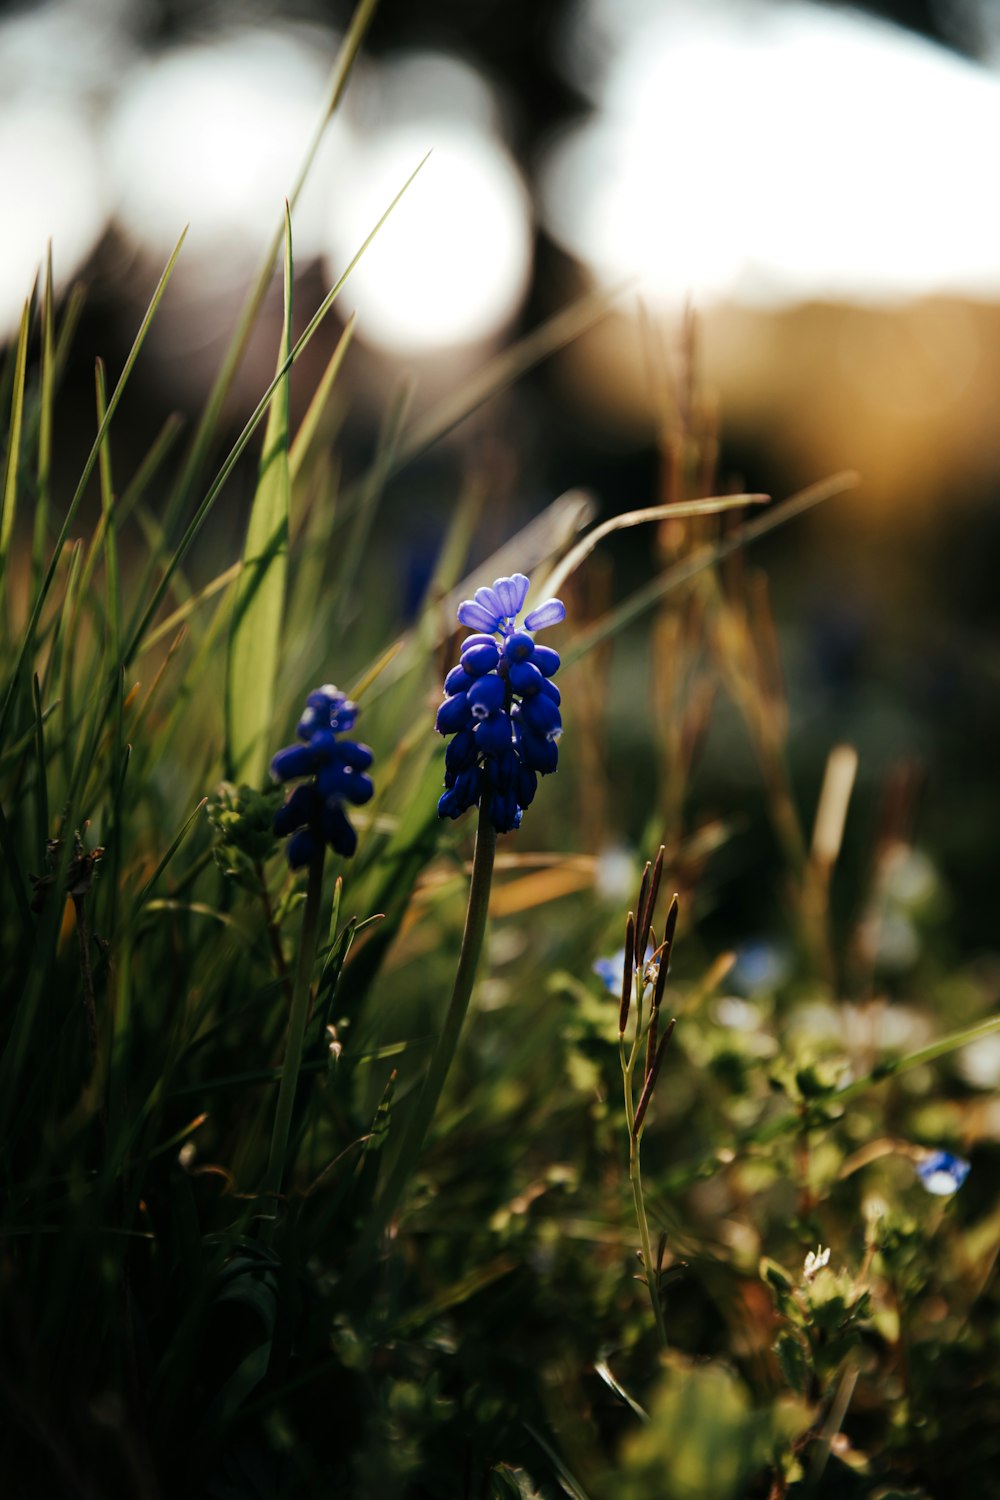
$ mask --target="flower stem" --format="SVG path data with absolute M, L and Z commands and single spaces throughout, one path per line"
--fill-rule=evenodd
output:
M 629 1174 L 641 1242 L 645 1277 L 659 1336 L 665 1349 L 669 1347 L 662 1307 L 657 1281 L 657 1267 L 653 1259 L 641 1177 L 640 1156 L 640 1139 L 629 1131 L 630 1155 Z
M 392 1219 L 419 1158 L 453 1060 L 471 996 L 485 932 L 497 837 L 489 817 L 484 798 L 480 811 L 465 925 L 460 956 L 448 1009 L 412 1117 L 408 1122 L 400 1151 L 388 1182 L 375 1207 L 362 1246 L 368 1249 Z
M 301 1063 L 311 990 L 311 977 L 316 954 L 322 893 L 322 883 L 325 848 L 321 847 L 310 863 L 306 900 L 292 993 L 284 1063 L 282 1069 L 267 1169 L 262 1193 L 276 1200 L 281 1191 L 296 1089 Z M 272 1237 L 277 1220 L 277 1204 L 275 1200 L 273 1218 L 266 1221 L 264 1235 L 268 1240 Z
M 635 1001 L 636 1017 L 635 1032 L 629 1055 L 626 1060 L 624 1036 L 618 1040 L 623 1078 L 625 1112 L 629 1143 L 629 1178 L 640 1236 L 644 1273 L 658 1332 L 664 1348 L 669 1347 L 657 1281 L 657 1268 L 653 1258 L 642 1184 L 640 1156 L 642 1127 L 635 1132 L 635 1106 L 633 1098 L 633 1079 L 643 1033 L 642 1016 L 645 985 L 641 971 L 637 971 L 635 979 Z

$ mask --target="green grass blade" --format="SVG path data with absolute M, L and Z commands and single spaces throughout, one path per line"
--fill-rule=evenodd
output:
M 37 490 L 33 531 L 32 564 L 33 587 L 37 587 L 41 575 L 48 524 L 50 492 L 53 415 L 55 387 L 54 295 L 51 241 L 47 250 L 45 274 L 41 311 L 42 343 L 36 484 Z
M 131 634 L 124 661 L 130 662 L 138 650 L 176 570 L 180 565 L 200 531 L 218 496 L 268 408 L 285 375 L 302 353 L 327 315 L 359 261 L 415 179 L 427 160 L 425 156 L 386 209 L 324 299 L 271 382 L 220 469 L 181 539 Z
M 33 692 L 35 712 L 35 737 L 36 759 L 35 787 L 36 843 L 39 868 L 44 868 L 44 861 L 49 834 L 49 817 L 47 767 L 44 737 L 44 716 L 42 708 L 41 685 L 37 672 L 33 678 Z
M 187 231 L 185 227 L 160 278 L 107 407 L 105 418 L 98 431 L 58 535 L 49 563 L 35 597 L 31 612 L 0 709 L 0 740 L 5 729 L 24 664 L 33 646 L 35 633 L 67 539 L 100 453 L 106 431 L 113 417 L 173 272 Z
M 230 638 L 226 690 L 226 757 L 228 774 L 234 781 L 260 785 L 265 775 L 280 654 L 282 622 L 287 574 L 291 485 L 289 461 L 289 377 L 287 372 L 269 409 L 257 487 L 249 519 Z M 290 217 L 286 214 L 284 273 L 284 317 L 277 368 L 286 367 L 292 344 L 293 263 Z
M 17 501 L 22 427 L 23 422 L 27 349 L 31 305 L 30 300 L 25 302 L 22 313 L 16 351 L 11 402 L 11 414 L 2 494 L 0 498 L 0 585 L 6 577 L 7 560 L 15 518 Z
M 104 433 L 99 456 L 99 470 L 103 527 L 103 543 L 108 621 L 112 659 L 117 664 L 120 653 L 121 631 L 121 607 L 119 571 L 109 433 L 106 421 L 107 405 L 103 363 L 98 359 L 95 371 L 98 428 Z

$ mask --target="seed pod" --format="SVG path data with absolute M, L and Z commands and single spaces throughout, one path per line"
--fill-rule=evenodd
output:
M 635 942 L 635 926 L 633 913 L 630 911 L 627 918 L 622 987 L 619 1015 L 619 1036 L 624 1035 L 630 1008 L 633 985 Z
M 649 931 L 655 909 L 662 872 L 665 850 L 665 846 L 661 845 L 653 865 L 645 906 L 639 908 L 639 916 L 637 938 L 637 951 L 641 954 L 645 954 Z
M 651 865 L 647 860 L 642 874 L 636 907 L 637 925 L 640 930 L 648 931 L 648 923 L 643 922 L 647 903 Z M 637 946 L 636 951 L 640 956 L 644 956 L 645 948 Z
M 679 898 L 675 892 L 667 914 L 664 939 L 659 952 L 659 965 L 652 1003 L 654 1010 L 659 1008 L 662 998 L 668 973 L 679 910 Z
M 651 1067 L 646 1077 L 635 1113 L 632 1134 L 634 1138 L 638 1136 L 655 1086 L 662 1061 L 676 1024 L 676 1018 L 672 1018 L 661 1038 Z

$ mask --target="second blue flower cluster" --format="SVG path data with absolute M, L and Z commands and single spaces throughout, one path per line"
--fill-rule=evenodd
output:
M 333 685 L 326 685 L 310 693 L 296 731 L 301 743 L 279 750 L 271 762 L 271 774 L 280 783 L 309 777 L 313 778 L 297 787 L 275 816 L 273 826 L 278 837 L 289 837 L 288 860 L 293 870 L 308 865 L 326 842 L 340 856 L 351 857 L 357 847 L 357 836 L 344 810 L 344 801 L 358 806 L 367 802 L 373 794 L 373 782 L 366 773 L 374 760 L 369 747 L 338 736 L 354 728 L 358 712 L 356 705 Z
M 559 690 L 551 680 L 561 663 L 557 651 L 536 644 L 532 632 L 565 620 L 565 607 L 558 599 L 550 599 L 526 615 L 521 626 L 516 622 L 529 589 L 529 579 L 516 573 L 477 590 L 474 598 L 459 605 L 458 620 L 475 631 L 462 642 L 460 663 L 444 679 L 445 700 L 437 712 L 436 729 L 444 736 L 453 736 L 446 750 L 445 791 L 437 806 L 441 817 L 457 818 L 473 806 L 484 802 L 494 828 L 501 834 L 519 827 L 523 810 L 534 800 L 538 774 L 555 772 L 558 762 L 558 740 L 562 727 Z

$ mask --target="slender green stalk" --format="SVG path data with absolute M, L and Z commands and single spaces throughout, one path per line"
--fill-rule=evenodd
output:
M 629 1140 L 629 1178 L 640 1236 L 644 1273 L 659 1336 L 665 1349 L 669 1346 L 657 1281 L 657 1267 L 653 1257 L 641 1176 L 641 1142 L 642 1128 L 635 1130 L 635 1107 L 633 1091 L 635 1067 L 640 1054 L 641 1041 L 648 1031 L 650 1021 L 643 1027 L 644 969 L 636 969 L 634 982 L 636 1013 L 635 1031 L 632 1046 L 626 1059 L 624 1037 L 619 1040 L 622 1071 L 626 1122 Z M 644 965 L 644 955 L 637 961 Z
M 388 1183 L 375 1208 L 359 1247 L 359 1254 L 367 1255 L 375 1241 L 391 1220 L 419 1158 L 457 1048 L 458 1041 L 468 1009 L 485 933 L 497 838 L 496 832 L 489 818 L 484 799 L 480 809 L 467 912 L 460 956 L 448 1009 L 417 1103 Z
M 629 1137 L 630 1145 L 629 1176 L 641 1242 L 645 1278 L 659 1335 L 664 1348 L 669 1347 L 662 1307 L 657 1281 L 657 1266 L 653 1257 L 641 1177 L 640 1154 L 640 1138 L 632 1134 L 630 1129 Z
M 325 850 L 322 846 L 310 864 L 306 901 L 300 938 L 289 1019 L 287 1042 L 282 1069 L 267 1169 L 263 1187 L 264 1195 L 276 1197 L 281 1191 L 296 1089 L 301 1066 L 305 1031 L 308 1018 L 312 971 L 316 954 L 322 897 L 322 881 Z M 276 1202 L 274 1218 L 268 1220 L 264 1232 L 268 1240 L 273 1234 L 277 1216 Z

